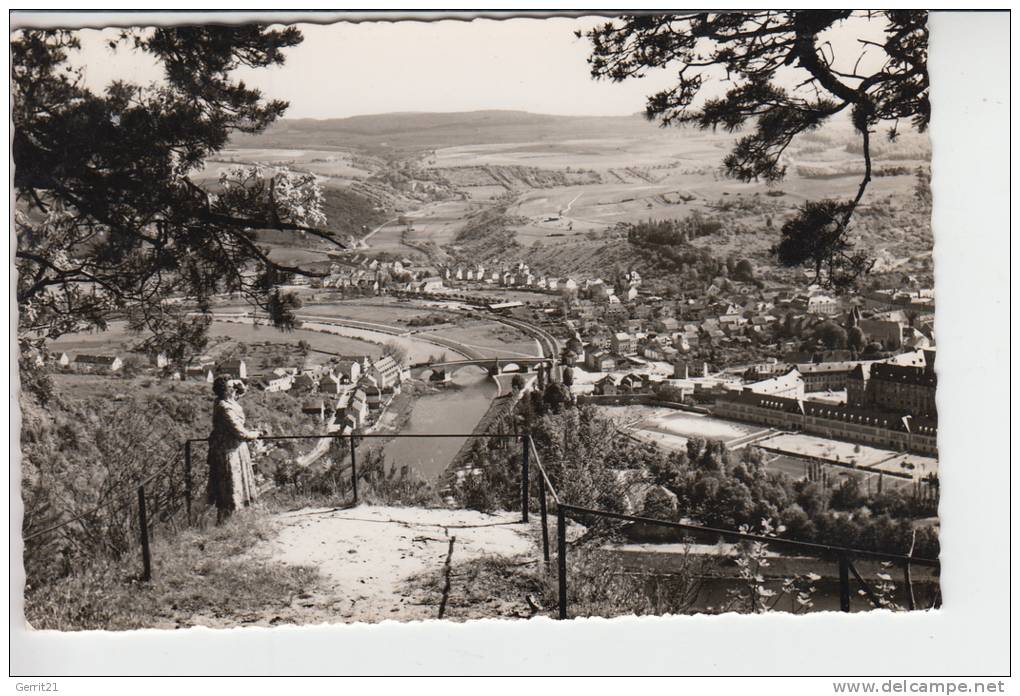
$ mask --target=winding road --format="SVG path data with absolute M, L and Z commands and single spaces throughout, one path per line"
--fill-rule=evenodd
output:
M 363 237 L 359 242 L 359 248 L 368 248 L 370 238 L 380 231 L 383 228 L 390 224 L 399 220 L 399 217 L 395 217 L 384 222 Z

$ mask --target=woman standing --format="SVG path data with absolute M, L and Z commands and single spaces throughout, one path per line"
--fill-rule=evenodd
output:
M 247 441 L 257 439 L 262 434 L 258 431 L 245 428 L 245 413 L 236 399 L 245 392 L 244 383 L 221 375 L 213 382 L 213 390 L 216 398 L 213 411 L 213 426 L 209 439 L 208 462 L 209 471 L 208 492 L 208 502 L 217 506 L 217 523 L 223 522 L 234 510 L 251 505 L 258 495 Z

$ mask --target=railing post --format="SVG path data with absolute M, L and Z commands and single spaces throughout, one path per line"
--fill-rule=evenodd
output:
M 522 438 L 522 485 L 521 492 L 522 522 L 527 523 L 529 520 L 530 486 L 529 473 L 529 440 L 527 435 Z
M 138 503 L 141 545 L 142 549 L 143 571 L 142 579 L 148 582 L 151 578 L 151 561 L 146 506 L 146 502 L 144 485 L 138 486 Z
M 559 609 L 559 619 L 566 619 L 568 615 L 567 604 L 567 574 L 566 551 L 566 521 L 563 507 L 557 504 L 557 515 L 558 579 Z
M 544 475 L 539 477 L 540 497 L 540 512 L 542 533 L 543 549 L 543 557 L 546 564 L 550 562 L 550 555 L 548 529 L 547 498 L 547 493 Z
M 844 612 L 850 612 L 850 595 L 849 572 L 849 561 L 846 552 L 840 552 L 838 557 L 840 590 L 840 609 Z
M 916 609 L 916 601 L 912 581 L 911 567 L 909 559 L 904 564 L 904 579 L 907 596 L 908 609 L 912 611 Z
M 910 548 L 907 554 L 907 558 L 904 564 L 904 573 L 905 587 L 907 594 L 908 609 L 912 611 L 916 609 L 916 602 L 912 582 L 910 558 L 913 554 L 916 542 L 916 528 L 912 532 L 912 538 Z
M 356 445 L 353 433 L 350 436 L 350 449 L 351 461 L 352 479 L 353 501 L 354 505 L 358 504 L 357 474 L 356 463 Z
M 186 439 L 184 450 L 184 483 L 186 511 L 186 519 L 189 526 L 192 524 L 192 442 Z

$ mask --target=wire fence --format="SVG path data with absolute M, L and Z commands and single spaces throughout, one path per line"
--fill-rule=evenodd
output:
M 148 581 L 152 579 L 152 536 L 156 527 L 163 527 L 172 533 L 183 527 L 195 526 L 199 510 L 205 508 L 205 490 L 199 486 L 209 476 L 205 457 L 196 455 L 196 445 L 207 444 L 209 438 L 190 438 L 177 448 L 169 458 L 140 480 L 102 493 L 98 501 L 85 511 L 40 529 L 27 530 L 21 537 L 26 546 L 41 539 L 54 536 L 80 525 L 86 530 L 109 526 L 96 524 L 97 517 L 104 512 L 110 518 L 125 512 L 126 532 L 137 537 L 141 558 L 141 579 Z M 264 443 L 300 442 L 312 440 L 322 443 L 347 441 L 346 449 L 349 462 L 340 471 L 349 473 L 351 500 L 337 500 L 337 506 L 353 506 L 359 503 L 359 456 L 362 442 L 406 438 L 430 439 L 455 438 L 494 440 L 520 439 L 518 435 L 501 433 L 332 433 L 266 436 L 257 439 Z M 260 493 L 272 488 L 275 484 L 270 481 Z
M 532 503 L 532 479 L 536 477 L 542 556 L 547 568 L 551 566 L 550 516 L 555 515 L 555 549 L 558 592 L 558 618 L 569 618 L 567 521 L 602 519 L 649 526 L 681 532 L 703 539 L 722 540 L 733 543 L 758 542 L 835 563 L 838 574 L 840 610 L 851 611 L 851 577 L 858 583 L 861 593 L 877 607 L 884 606 L 881 597 L 862 576 L 854 562 L 859 559 L 895 564 L 902 569 L 909 610 L 917 607 L 913 590 L 912 566 L 939 570 L 940 560 L 810 542 L 633 515 L 572 504 L 561 499 L 530 434 L 498 433 L 325 433 L 309 435 L 282 435 L 259 438 L 265 443 L 314 440 L 325 443 L 347 440 L 349 467 L 351 500 L 339 504 L 358 505 L 358 464 L 360 443 L 377 439 L 418 438 L 424 440 L 442 438 L 470 438 L 490 440 L 520 440 L 520 510 L 522 522 L 528 524 Z M 86 525 L 102 511 L 119 512 L 135 507 L 136 522 L 131 526 L 138 535 L 144 581 L 152 578 L 152 551 L 150 541 L 154 529 L 161 525 L 173 531 L 181 527 L 194 525 L 198 501 L 206 499 L 196 493 L 195 481 L 204 478 L 204 470 L 198 471 L 194 445 L 207 442 L 207 438 L 191 438 L 186 441 L 157 469 L 132 485 L 106 492 L 98 503 L 85 512 L 39 530 L 31 530 L 22 537 L 26 543 L 60 532 L 74 525 Z
M 548 516 L 556 515 L 556 552 L 558 595 L 558 619 L 569 618 L 567 519 L 572 518 L 599 518 L 634 524 L 640 524 L 683 532 L 708 540 L 721 540 L 733 543 L 755 542 L 783 548 L 808 556 L 831 561 L 836 564 L 839 581 L 839 605 L 842 612 L 851 612 L 851 576 L 857 583 L 861 592 L 875 607 L 880 608 L 886 605 L 879 593 L 866 581 L 854 563 L 855 559 L 866 559 L 895 564 L 902 569 L 908 609 L 913 610 L 918 607 L 913 589 L 912 567 L 917 566 L 939 570 L 940 560 L 810 542 L 692 524 L 663 520 L 570 504 L 561 499 L 548 475 L 530 435 L 524 435 L 527 443 L 522 460 L 522 520 L 528 522 L 530 468 L 534 466 L 539 472 L 539 498 L 538 505 L 541 517 L 541 532 L 544 561 L 549 564 L 551 559 Z

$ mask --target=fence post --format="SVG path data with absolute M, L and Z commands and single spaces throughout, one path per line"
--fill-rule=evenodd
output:
M 559 619 L 566 619 L 568 614 L 567 609 L 567 575 L 566 552 L 566 522 L 563 506 L 557 505 L 558 582 L 559 604 Z
M 186 510 L 186 519 L 189 526 L 192 524 L 192 442 L 186 439 L 184 451 L 184 482 Z
M 149 536 L 147 519 L 146 504 L 144 485 L 138 486 L 138 501 L 140 532 L 143 566 L 143 580 L 148 582 L 151 578 L 151 560 L 149 542 Z
M 350 437 L 350 447 L 351 461 L 352 479 L 353 501 L 354 505 L 358 504 L 357 474 L 356 465 L 356 445 L 353 432 Z
M 545 479 L 539 471 L 540 500 L 539 498 L 543 548 L 543 557 L 546 564 L 550 562 L 550 556 L 548 530 L 547 495 Z
M 527 523 L 529 520 L 530 485 L 529 474 L 529 440 L 527 435 L 522 438 L 522 483 L 521 494 L 522 516 L 522 522 Z
M 907 559 L 904 564 L 904 578 L 908 604 L 908 609 L 912 611 L 916 609 L 916 603 L 912 581 L 910 558 L 913 554 L 916 542 L 916 529 L 912 531 L 912 539 L 910 548 L 907 554 Z
M 840 552 L 838 557 L 840 590 L 840 608 L 842 612 L 850 612 L 850 595 L 849 572 L 849 560 L 845 552 Z
M 916 601 L 912 581 L 911 567 L 909 559 L 904 564 L 904 580 L 908 604 L 908 608 L 911 612 L 916 609 Z

